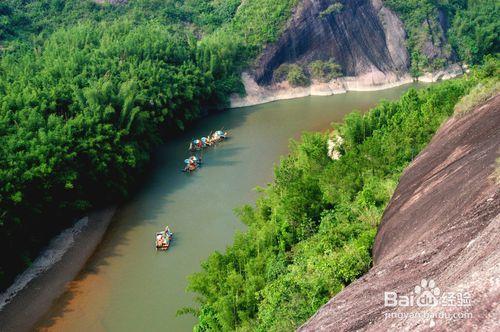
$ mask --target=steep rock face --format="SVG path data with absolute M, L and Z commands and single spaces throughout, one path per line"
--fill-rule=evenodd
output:
M 405 171 L 389 205 L 384 214 L 374 245 L 374 267 L 365 275 L 347 287 L 324 306 L 298 330 L 305 331 L 332 331 L 365 330 L 377 331 L 416 330 L 498 330 L 500 290 L 500 192 L 498 166 L 500 139 L 500 94 L 466 115 L 453 118 L 443 125 L 430 143 Z M 395 292 L 399 295 L 419 297 L 416 286 L 421 285 L 422 279 L 434 280 L 435 288 L 427 284 L 425 290 L 431 290 L 438 301 L 435 306 L 409 305 L 386 306 L 384 300 L 385 292 Z M 470 305 L 462 300 L 469 295 Z M 439 318 L 443 313 L 452 318 Z
M 284 63 L 300 63 L 305 64 L 314 60 L 328 60 L 332 58 L 341 65 L 343 74 L 347 76 L 357 76 L 370 72 L 393 73 L 402 74 L 406 72 L 409 64 L 407 51 L 405 45 L 405 33 L 403 25 L 397 16 L 391 11 L 383 6 L 381 0 L 343 0 L 339 1 L 325 0 L 303 0 L 298 4 L 285 30 L 278 41 L 266 49 L 258 61 L 253 75 L 260 85 L 271 84 L 273 76 L 273 71 Z M 340 9 L 329 12 L 331 4 L 339 4 Z
M 422 41 L 421 50 L 423 55 L 431 62 L 438 58 L 445 59 L 452 62 L 456 60 L 456 56 L 453 51 L 446 37 L 446 34 L 449 27 L 449 22 L 445 12 L 440 9 L 437 14 L 438 16 L 438 22 L 432 23 L 429 19 L 423 22 L 422 30 L 427 31 L 427 37 Z

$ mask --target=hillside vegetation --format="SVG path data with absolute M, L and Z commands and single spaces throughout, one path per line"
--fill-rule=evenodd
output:
M 439 69 L 446 65 L 449 58 L 453 61 L 464 61 L 470 64 L 479 64 L 485 55 L 498 53 L 500 49 L 500 26 L 497 21 L 500 16 L 500 7 L 497 1 L 491 0 L 383 0 L 384 4 L 395 11 L 402 18 L 407 34 L 407 44 L 411 58 L 411 72 L 413 76 L 420 76 L 425 71 Z
M 226 107 L 230 92 L 243 92 L 239 72 L 265 45 L 277 37 L 295 2 L 262 0 L 242 3 L 234 0 L 208 1 L 139 0 L 116 6 L 95 3 L 87 0 L 40 0 L 32 1 L 6 0 L 0 6 L 0 251 L 14 253 L 0 262 L 0 287 L 6 285 L 16 273 L 27 265 L 51 235 L 86 210 L 125 198 L 132 184 L 147 164 L 151 150 L 162 141 L 208 111 Z
M 354 113 L 347 116 L 344 124 L 335 125 L 331 133 L 305 133 L 300 142 L 291 141 L 289 156 L 282 159 L 276 168 L 274 182 L 263 190 L 255 206 L 244 206 L 236 211 L 248 228 L 246 232 L 237 234 L 233 244 L 223 253 L 215 252 L 202 265 L 202 271 L 191 276 L 188 289 L 198 294 L 199 307 L 182 309 L 179 313 L 192 313 L 198 317 L 197 331 L 289 331 L 297 327 L 314 314 L 319 307 L 370 268 L 372 245 L 382 214 L 403 171 L 426 145 L 440 125 L 455 112 L 463 112 L 492 95 L 498 89 L 499 65 L 497 57 L 499 41 L 498 6 L 493 0 L 449 0 L 442 1 L 420 0 L 385 0 L 385 4 L 398 13 L 403 20 L 408 35 L 407 42 L 411 57 L 411 74 L 418 77 L 426 70 L 440 69 L 449 61 L 462 60 L 472 65 L 487 61 L 481 68 L 462 78 L 442 83 L 423 90 L 410 90 L 397 102 L 383 102 L 364 116 Z M 292 81 L 287 75 L 292 72 L 296 85 L 307 84 L 307 78 L 291 65 L 283 65 L 274 75 Z M 337 146 L 335 151 L 328 151 L 329 145 Z
M 492 57 L 482 70 L 468 77 L 446 82 L 421 90 L 410 90 L 398 101 L 381 103 L 364 116 L 354 112 L 345 118 L 345 124 L 335 125 L 332 133 L 305 133 L 300 142 L 291 141 L 289 156 L 282 159 L 276 168 L 274 182 L 264 189 L 255 207 L 246 206 L 238 210 L 239 217 L 248 227 L 248 231 L 236 235 L 234 243 L 223 253 L 215 252 L 202 265 L 203 270 L 190 278 L 189 290 L 199 293 L 200 308 L 182 310 L 199 316 L 196 331 L 248 331 L 290 331 L 304 322 L 334 295 L 370 268 L 372 245 L 381 216 L 404 169 L 427 144 L 437 129 L 454 111 L 455 104 L 476 84 L 493 80 L 498 82 L 499 63 Z M 337 161 L 328 158 L 327 143 L 329 136 L 342 144 L 337 149 L 341 157 Z
M 18 272 L 27 266 L 50 237 L 77 217 L 91 209 L 125 198 L 148 162 L 151 149 L 209 111 L 226 107 L 230 93 L 243 93 L 240 74 L 262 50 L 265 45 L 277 39 L 298 0 L 132 0 L 120 5 L 99 4 L 90 0 L 3 0 L 0 4 L 0 251 L 10 254 L 0 261 L 0 288 L 6 286 Z M 498 29 L 495 18 L 499 10 L 492 0 L 470 1 L 438 1 L 462 20 L 453 22 L 453 44 L 462 49 L 458 55 L 473 62 L 479 62 L 484 54 L 498 50 Z M 412 37 L 418 24 L 411 24 L 413 15 L 420 15 L 420 5 L 429 0 L 413 0 L 410 7 L 403 6 L 407 1 L 386 0 L 403 16 Z M 337 69 L 323 66 L 317 71 L 320 78 L 331 77 Z M 305 78 L 295 71 L 293 77 L 300 82 Z

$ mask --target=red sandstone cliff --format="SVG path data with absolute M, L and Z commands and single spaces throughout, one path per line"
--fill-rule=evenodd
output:
M 468 114 L 451 119 L 442 126 L 431 142 L 405 171 L 391 201 L 384 214 L 373 248 L 374 266 L 367 274 L 346 288 L 326 304 L 307 322 L 298 330 L 303 331 L 338 331 L 361 330 L 379 331 L 396 330 L 465 330 L 498 331 L 500 327 L 500 188 L 498 181 L 498 160 L 500 153 L 500 94 Z M 407 306 L 401 305 L 405 295 L 417 299 L 425 291 L 430 291 L 437 301 L 435 306 L 424 306 L 420 303 Z M 385 295 L 385 291 L 397 293 L 398 305 L 394 307 L 386 306 L 384 296 L 388 297 L 387 304 L 393 304 L 392 293 Z M 447 315 L 449 318 L 431 318 L 433 315 Z M 425 288 L 421 286 L 422 279 L 428 280 Z

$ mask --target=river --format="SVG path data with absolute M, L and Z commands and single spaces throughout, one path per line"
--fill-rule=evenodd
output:
M 188 275 L 200 270 L 200 263 L 215 250 L 221 251 L 231 243 L 235 232 L 245 230 L 232 211 L 235 207 L 254 202 L 257 195 L 253 188 L 266 185 L 273 179 L 273 167 L 288 150 L 288 143 L 291 138 L 299 138 L 302 131 L 326 130 L 332 122 L 341 121 L 346 114 L 354 110 L 366 111 L 382 99 L 395 99 L 410 87 L 408 85 L 381 91 L 357 92 L 325 97 L 308 97 L 231 110 L 207 117 L 181 136 L 169 142 L 155 152 L 155 166 L 141 190 L 128 202 L 117 211 L 102 242 L 76 280 L 71 283 L 63 296 L 57 300 L 43 320 L 38 325 L 39 329 L 53 331 L 191 331 L 196 321 L 192 315 L 176 316 L 176 310 L 193 304 L 194 295 L 185 291 Z M 230 139 L 204 152 L 204 166 L 190 175 L 180 172 L 183 161 L 188 155 L 186 150 L 190 139 L 222 127 L 230 131 Z M 156 252 L 153 243 L 155 231 L 162 230 L 168 223 L 176 235 L 168 252 Z

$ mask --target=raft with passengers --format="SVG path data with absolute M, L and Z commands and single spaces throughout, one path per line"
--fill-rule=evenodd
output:
M 201 137 L 200 139 L 196 139 L 191 142 L 190 143 L 189 147 L 189 151 L 193 152 L 194 151 L 199 151 L 203 149 L 214 145 L 228 138 L 228 134 L 227 132 L 222 130 L 218 130 L 205 137 Z
M 169 249 L 173 236 L 173 232 L 170 230 L 169 226 L 166 226 L 165 230 L 160 232 L 155 233 L 155 244 L 156 250 L 160 250 L 164 251 Z
M 189 173 L 194 171 L 199 168 L 202 162 L 202 160 L 201 156 L 197 156 L 193 155 L 192 156 L 184 160 L 185 165 L 183 171 Z
M 196 139 L 191 142 L 190 141 L 189 150 L 192 154 L 194 152 L 198 152 L 206 148 L 212 146 L 228 138 L 228 131 L 219 130 L 212 133 L 206 137 L 201 137 L 200 139 Z M 188 158 L 184 160 L 185 165 L 182 171 L 188 173 L 190 173 L 196 170 L 201 166 L 202 162 L 202 156 L 199 154 L 195 155 L 192 155 Z

